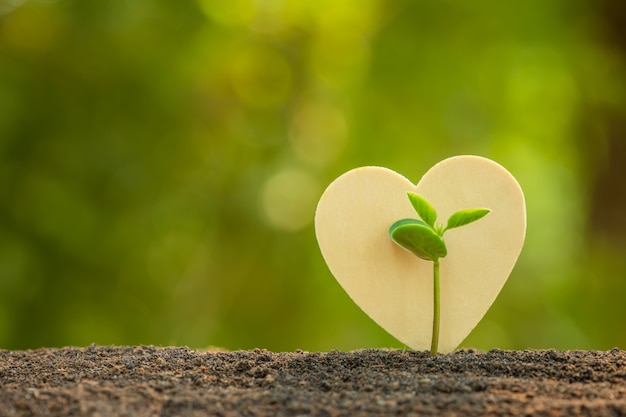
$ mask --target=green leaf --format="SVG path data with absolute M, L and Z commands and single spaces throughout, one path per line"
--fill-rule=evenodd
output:
M 444 241 L 430 226 L 421 221 L 414 219 L 404 219 L 396 222 L 389 228 L 389 234 L 392 240 L 401 247 L 422 259 L 434 261 L 447 255 L 447 249 Z
M 434 208 L 425 198 L 418 194 L 410 192 L 407 193 L 410 202 L 418 214 L 424 222 L 434 228 L 434 224 L 437 218 L 437 214 Z
M 468 209 L 459 211 L 451 215 L 447 223 L 446 230 L 458 227 L 463 226 L 478 220 L 490 213 L 491 211 L 490 209 L 482 208 L 476 208 L 474 209 Z

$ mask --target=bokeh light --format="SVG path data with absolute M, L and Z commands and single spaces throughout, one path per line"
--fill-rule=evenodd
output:
M 262 190 L 261 203 L 263 211 L 272 226 L 278 229 L 289 231 L 297 231 L 302 229 L 312 222 L 316 204 L 321 192 L 321 188 L 313 176 L 301 170 L 291 169 L 284 169 L 268 179 Z

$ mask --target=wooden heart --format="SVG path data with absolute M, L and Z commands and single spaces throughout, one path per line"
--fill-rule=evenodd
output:
M 405 218 L 418 218 L 407 197 L 409 191 L 419 193 L 432 203 L 439 215 L 438 222 L 445 222 L 450 215 L 458 210 L 480 207 L 491 208 L 491 213 L 478 222 L 447 232 L 445 238 L 449 254 L 440 261 L 441 308 L 439 352 L 451 352 L 463 341 L 488 310 L 506 281 L 520 253 L 525 238 L 526 216 L 523 192 L 514 177 L 500 165 L 486 158 L 475 156 L 456 156 L 440 162 L 430 169 L 416 185 L 396 172 L 383 167 L 360 167 L 347 172 L 330 184 L 319 201 L 315 217 L 315 231 L 322 254 L 332 274 L 357 305 L 369 316 L 394 337 L 413 349 L 426 350 L 430 348 L 433 319 L 433 295 L 432 262 L 420 259 L 393 243 L 388 234 L 389 227 L 396 221 Z

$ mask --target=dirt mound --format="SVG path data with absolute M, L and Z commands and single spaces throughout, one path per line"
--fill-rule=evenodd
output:
M 0 416 L 64 415 L 125 416 L 313 416 L 451 415 L 524 416 L 626 416 L 626 352 L 616 349 L 609 351 L 510 351 L 494 350 L 487 352 L 464 350 L 432 358 L 425 352 L 394 350 L 367 350 L 348 352 L 311 353 L 307 352 L 274 353 L 263 350 L 224 352 L 193 351 L 187 348 L 163 348 L 150 346 L 111 347 L 93 345 L 85 348 L 42 349 L 26 351 L 0 351 Z

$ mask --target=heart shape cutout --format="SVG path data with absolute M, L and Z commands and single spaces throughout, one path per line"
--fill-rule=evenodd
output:
M 370 317 L 394 337 L 414 350 L 426 350 L 430 348 L 433 320 L 433 295 L 432 262 L 420 259 L 393 243 L 388 234 L 389 227 L 398 220 L 405 218 L 419 218 L 407 198 L 407 192 L 417 192 L 433 204 L 442 222 L 458 210 L 480 207 L 491 208 L 491 213 L 476 223 L 449 231 L 445 237 L 448 255 L 440 261 L 441 316 L 440 321 L 439 352 L 445 353 L 454 350 L 480 321 L 501 290 L 516 262 L 524 242 L 526 225 L 526 212 L 523 192 L 514 177 L 502 166 L 486 158 L 466 155 L 449 158 L 433 166 L 416 185 L 401 175 L 386 168 L 370 166 L 353 169 L 340 176 L 327 187 L 319 201 L 315 216 L 315 232 L 323 256 L 334 277 L 358 306 Z

